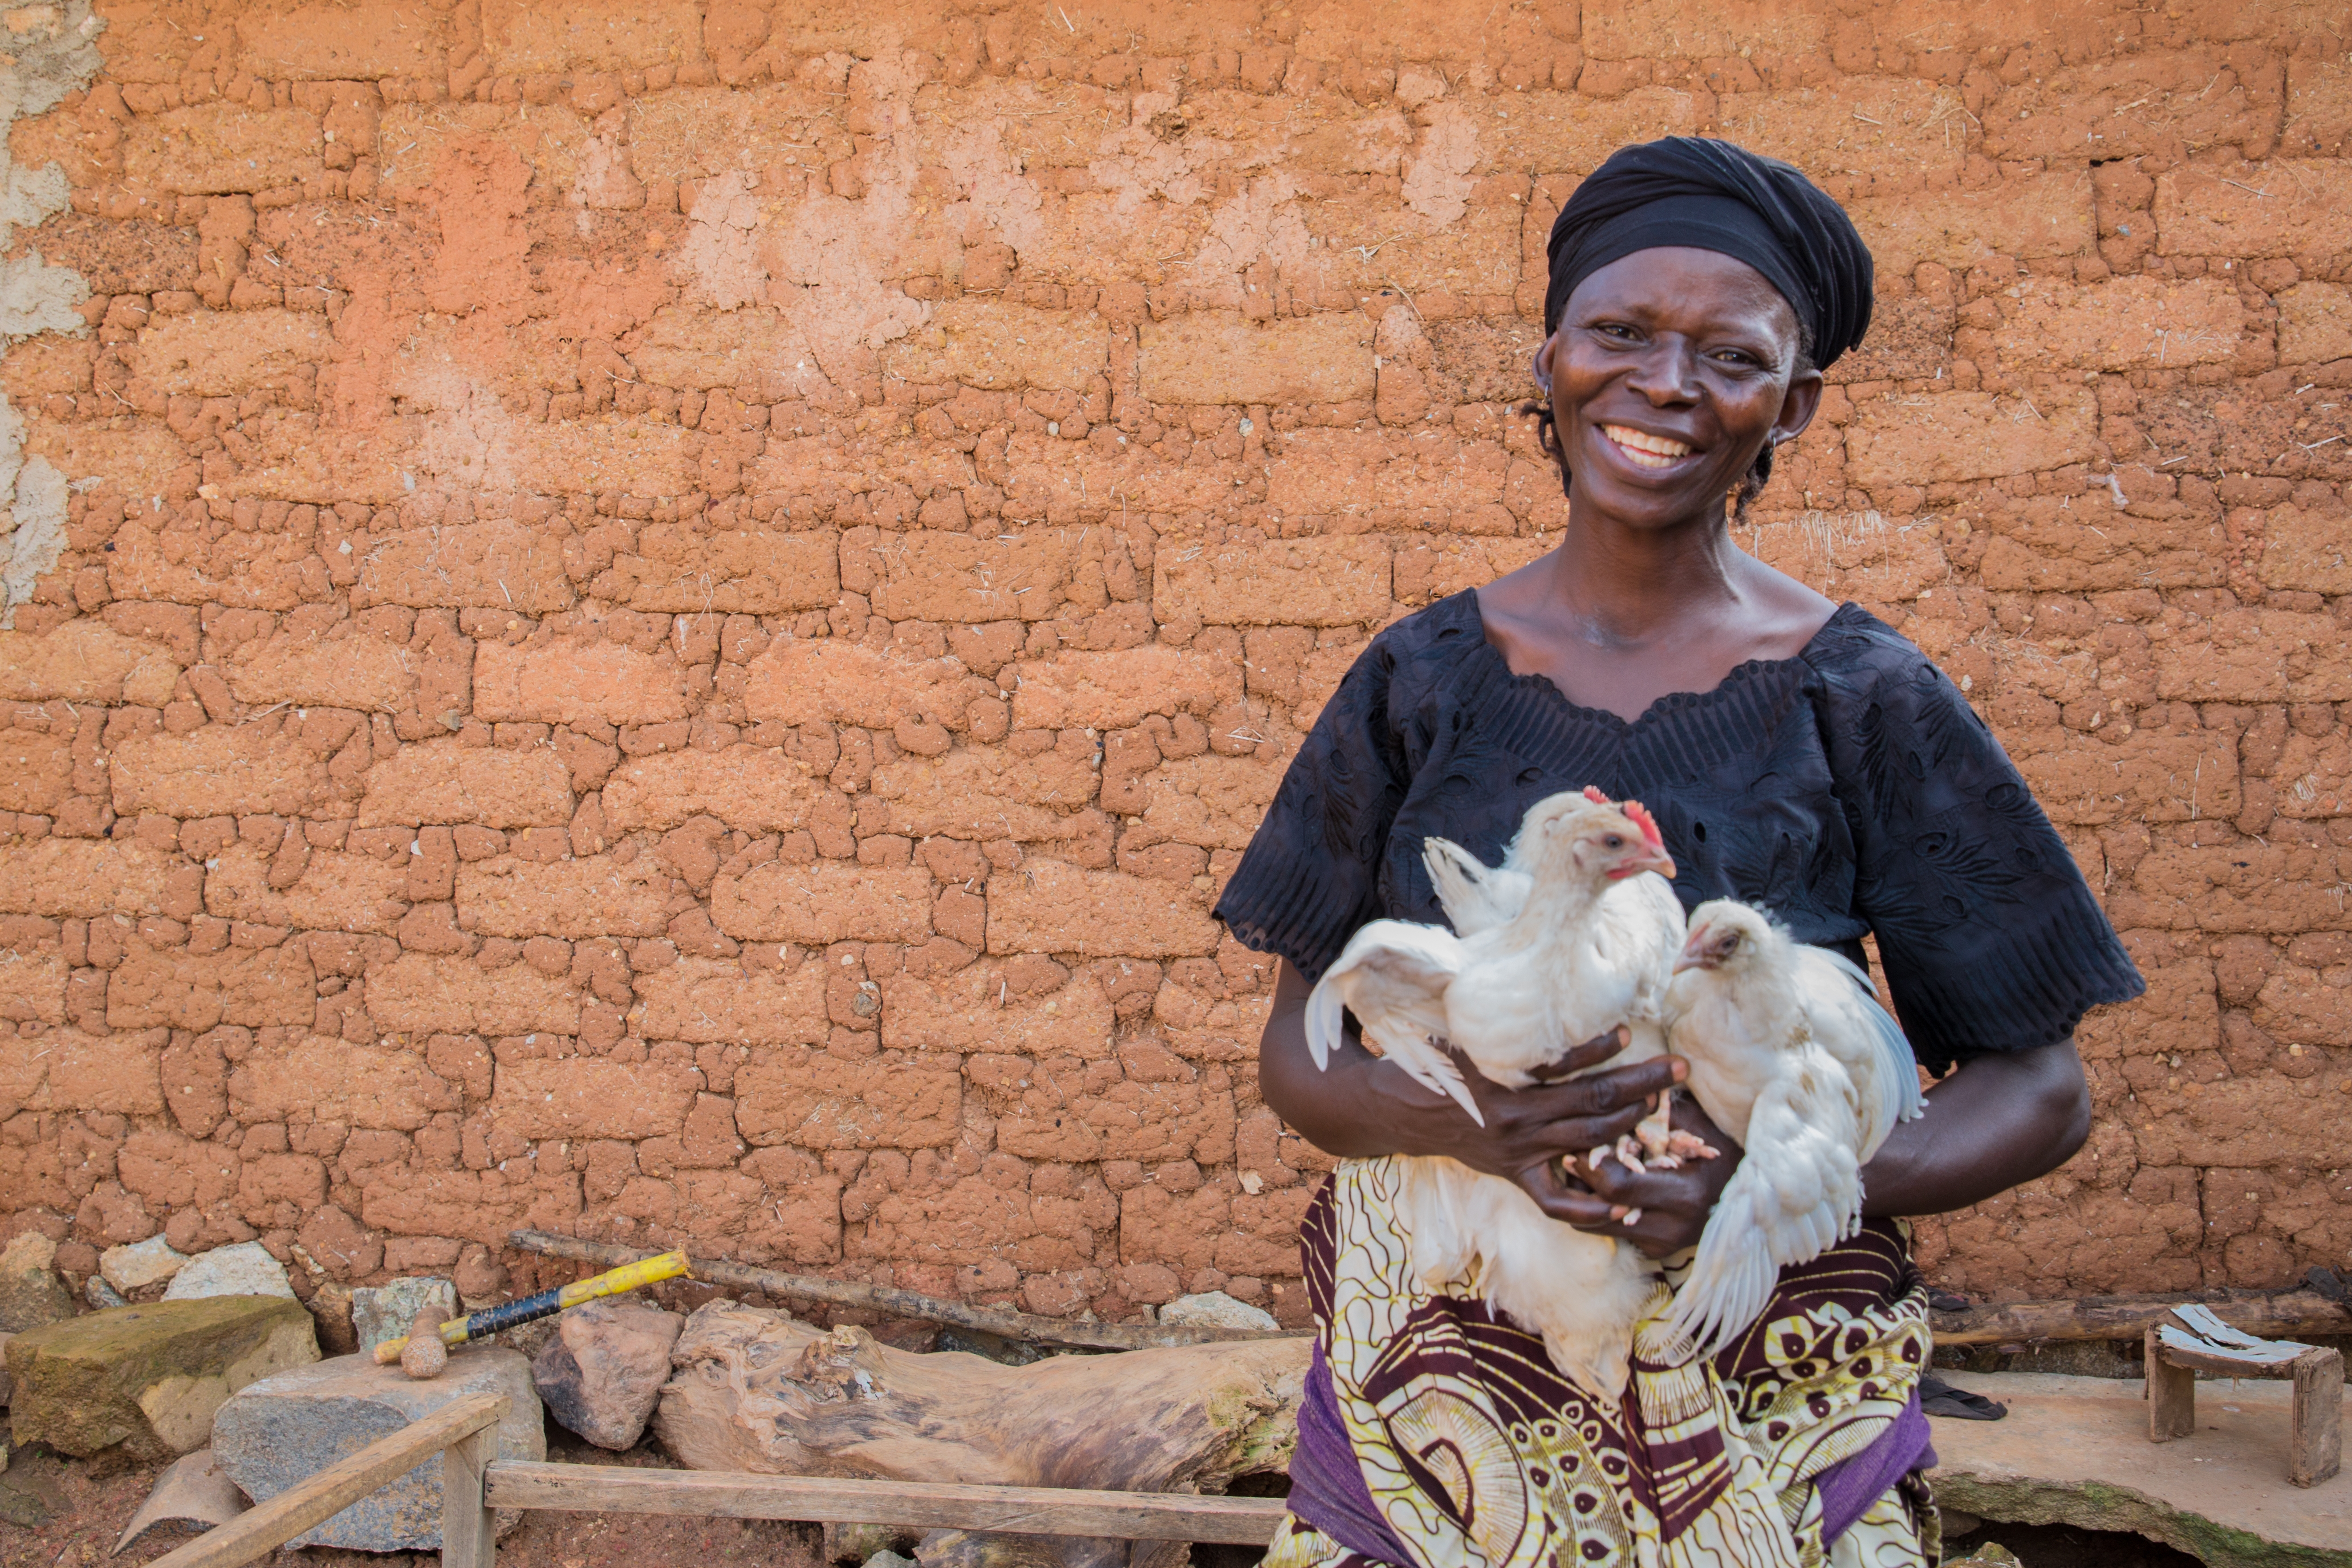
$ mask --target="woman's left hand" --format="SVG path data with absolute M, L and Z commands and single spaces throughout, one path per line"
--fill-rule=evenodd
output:
M 1743 1149 L 1715 1125 L 1687 1092 L 1675 1094 L 1671 1125 L 1699 1137 L 1719 1152 L 1717 1157 L 1685 1161 L 1679 1169 L 1632 1172 L 1612 1157 L 1593 1167 L 1590 1159 L 1579 1158 L 1569 1181 L 1553 1174 L 1559 1189 L 1538 1196 L 1549 1213 L 1585 1232 L 1629 1240 L 1648 1257 L 1663 1258 L 1696 1244 L 1717 1200 L 1743 1157 Z M 1633 1225 L 1624 1224 L 1626 1215 L 1640 1210 Z

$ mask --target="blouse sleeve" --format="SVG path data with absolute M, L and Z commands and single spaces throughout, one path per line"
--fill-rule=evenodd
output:
M 2068 851 L 1997 740 L 1954 685 L 1910 643 L 1881 626 L 1863 662 L 1832 683 L 1830 740 L 1840 790 L 1857 843 L 1855 909 L 1873 926 L 1888 988 L 1920 1063 L 1937 1073 L 1974 1054 L 2034 1048 L 2064 1040 L 2089 1007 L 2137 997 L 2145 985 Z
M 1251 949 L 1280 954 L 1310 981 L 1318 980 L 1358 928 L 1381 914 L 1378 881 L 1382 849 L 1406 792 L 1405 766 L 1388 709 L 1395 666 L 1389 637 L 1381 637 L 1360 656 L 1329 700 L 1294 761 L 1214 911 L 1240 942 Z

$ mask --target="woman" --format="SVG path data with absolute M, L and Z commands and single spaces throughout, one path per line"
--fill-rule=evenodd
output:
M 1320 1330 L 1277 1564 L 1921 1563 L 1939 1550 L 1933 1509 L 1916 1472 L 1931 1460 L 1916 1389 L 1928 1352 L 1926 1295 L 1898 1216 L 1958 1209 L 2057 1167 L 2087 1135 L 2088 1095 L 2071 1033 L 2088 1006 L 2137 995 L 2142 983 L 2022 780 L 1956 689 L 1909 643 L 1856 605 L 1839 606 L 1738 550 L 1727 528 L 1820 405 L 1823 368 L 1862 339 L 1871 308 L 1872 260 L 1844 213 L 1794 169 L 1722 142 L 1677 138 L 1622 150 L 1580 186 L 1552 229 L 1538 417 L 1569 490 L 1570 521 L 1559 549 L 1499 581 L 1416 613 L 1377 637 L 1326 707 L 1218 909 L 1240 939 L 1285 960 L 1260 1060 L 1265 1101 L 1341 1163 L 1303 1226 L 1307 1282 Z M 1469 1298 L 1427 1296 L 1403 1269 L 1387 1208 L 1391 1154 L 1444 1155 L 1517 1182 L 1551 1216 L 1666 1258 L 1693 1245 L 1740 1151 L 1683 1096 L 1675 1116 L 1725 1152 L 1679 1171 L 1635 1173 L 1611 1163 L 1566 1181 L 1553 1162 L 1614 1140 L 1685 1068 L 1670 1058 L 1509 1092 L 1468 1071 L 1486 1126 L 1356 1045 L 1318 1073 L 1300 1016 L 1309 987 L 1359 925 L 1380 916 L 1443 922 L 1419 854 L 1425 836 L 1450 837 L 1494 864 L 1532 802 L 1587 784 L 1647 803 L 1662 825 L 1685 905 L 1727 895 L 1769 909 L 1801 938 L 1861 959 L 1868 932 L 1921 1064 L 1939 1076 L 1926 1119 L 1900 1127 L 1866 1169 L 1864 1233 L 1813 1263 L 1788 1270 L 1759 1324 L 1712 1363 L 1668 1365 L 1657 1334 L 1640 1335 L 1622 1406 L 1597 1401 L 1554 1372 L 1538 1341 Z M 1592 1068 L 1615 1051 L 1608 1038 L 1573 1051 L 1563 1070 Z

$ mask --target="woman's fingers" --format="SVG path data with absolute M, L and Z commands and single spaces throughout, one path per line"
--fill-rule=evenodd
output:
M 1553 1081 L 1583 1072 L 1617 1055 L 1631 1043 L 1631 1028 L 1622 1024 L 1574 1047 L 1558 1061 L 1535 1070 L 1534 1076 L 1538 1082 Z
M 1624 1211 L 1566 1174 L 1559 1159 L 1546 1159 L 1522 1171 L 1516 1180 L 1549 1217 L 1584 1230 L 1601 1231 L 1612 1223 L 1612 1208 L 1621 1215 Z
M 1656 1094 L 1677 1085 L 1687 1074 L 1687 1066 L 1680 1058 L 1660 1057 L 1640 1063 L 1591 1072 L 1563 1082 L 1544 1082 L 1517 1092 L 1520 1099 L 1557 1118 L 1608 1115 L 1626 1107 L 1643 1108 Z

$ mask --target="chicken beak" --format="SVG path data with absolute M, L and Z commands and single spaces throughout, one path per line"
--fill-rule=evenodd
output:
M 1653 849 L 1643 857 L 1626 863 L 1617 874 L 1622 877 L 1630 877 L 1644 871 L 1655 871 L 1671 882 L 1676 874 L 1675 864 L 1670 855 L 1661 847 Z
M 1694 932 L 1687 939 L 1673 966 L 1672 973 L 1677 974 L 1691 970 L 1711 967 L 1707 960 L 1702 932 Z

